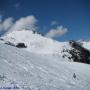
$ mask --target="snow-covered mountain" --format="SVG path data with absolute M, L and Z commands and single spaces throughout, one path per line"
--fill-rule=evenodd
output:
M 90 40 L 82 40 L 78 42 L 82 43 L 83 47 L 88 48 L 86 49 L 90 50 Z
M 32 31 L 28 30 L 24 30 L 20 31 L 21 30 L 17 31 L 19 30 L 15 31 L 14 31 L 10 33 L 9 33 L 6 35 L 2 37 L 5 41 L 8 41 L 15 44 L 16 45 L 18 43 L 25 43 L 26 47 L 27 46 L 26 50 L 27 50 L 34 53 L 47 54 L 51 54 L 57 52 L 63 48 L 60 47 L 65 47 L 69 48 L 69 46 L 67 42 L 61 43 L 51 39 L 47 38 L 46 38 L 35 32 L 35 33 Z
M 40 34 L 38 34 L 38 33 L 31 30 L 16 30 L 18 31 L 13 31 L 8 33 L 2 37 L 1 38 L 5 41 L 3 42 L 11 44 L 15 46 L 19 44 L 20 43 L 26 44 L 24 45 L 28 48 L 22 48 L 30 52 L 42 55 L 50 56 L 54 58 L 58 58 L 62 57 L 64 61 L 65 60 L 73 61 L 73 59 L 71 53 L 70 53 L 73 48 L 70 44 L 69 40 L 68 42 L 59 42 L 52 39 L 48 38 L 45 37 Z M 81 46 L 87 49 L 90 50 L 90 41 L 80 41 L 82 40 L 79 41 L 77 42 L 83 45 Z
M 70 42 L 60 42 L 44 37 L 41 35 L 35 32 L 28 30 L 20 30 L 18 31 L 13 31 L 1 37 L 0 44 L 0 88 L 1 90 L 9 88 L 11 88 L 11 90 L 14 90 L 15 88 L 21 90 L 89 90 L 90 88 L 90 65 L 76 62 L 70 62 L 72 61 L 76 58 L 71 54 L 74 50 L 74 52 L 78 58 L 84 58 L 84 57 L 80 57 L 84 53 L 81 53 L 81 51 L 84 52 L 85 56 L 90 54 L 88 54 L 90 49 L 89 44 L 90 46 L 90 41 L 86 42 L 88 43 L 82 41 L 78 41 L 79 43 L 78 45 L 77 43 L 72 41 Z M 27 47 L 23 48 L 17 48 L 17 45 L 22 43 Z M 90 58 L 86 56 L 85 59 Z M 79 46 L 79 44 L 82 44 L 82 46 Z
M 34 32 L 30 30 L 16 30 L 18 31 L 13 31 L 7 34 L 2 37 L 1 37 L 4 41 L 6 43 L 10 43 L 15 45 L 15 46 L 19 43 L 24 43 L 27 47 L 28 48 L 23 48 L 23 49 L 28 51 L 34 53 L 42 55 L 49 56 L 54 58 L 58 58 L 57 59 L 63 56 L 64 53 L 67 53 L 67 56 L 70 55 L 66 52 L 62 53 L 63 49 L 65 49 L 69 48 L 67 49 L 71 48 L 68 42 L 60 42 L 53 40 L 49 38 L 47 38 L 43 36 L 42 35 L 37 33 L 38 32 Z M 67 60 L 67 57 L 66 58 L 63 60 Z
M 9 45 L 3 44 L 5 43 L 0 42 L 0 90 L 7 90 L 7 88 L 11 89 L 12 90 L 47 90 L 89 90 L 90 88 L 90 65 L 86 64 L 79 63 L 73 62 L 67 62 L 60 59 L 59 60 L 52 57 L 41 56 L 37 54 L 31 53 L 27 51 L 20 49 L 17 48 Z

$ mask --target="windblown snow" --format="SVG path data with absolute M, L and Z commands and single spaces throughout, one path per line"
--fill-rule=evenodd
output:
M 90 90 L 90 65 L 86 64 L 73 62 L 69 62 L 67 58 L 62 58 L 62 52 L 63 48 L 66 48 L 70 49 L 71 48 L 68 43 L 69 42 L 58 42 L 48 38 L 46 38 L 36 33 L 34 35 L 32 31 L 27 31 L 23 30 L 21 31 L 14 31 L 2 37 L 4 40 L 5 41 L 0 41 L 0 90 L 6 89 L 8 88 L 12 90 L 53 90 Z M 22 49 L 5 44 L 4 42 L 8 42 L 8 41 L 15 44 L 22 42 L 26 44 L 28 48 Z

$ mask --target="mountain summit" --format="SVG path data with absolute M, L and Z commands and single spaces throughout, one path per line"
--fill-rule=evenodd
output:
M 85 41 L 82 41 L 81 40 L 76 42 L 72 40 L 72 41 L 68 41 L 68 42 L 59 42 L 59 41 L 55 41 L 55 40 L 49 38 L 47 38 L 41 35 L 41 34 L 39 34 L 36 32 L 31 30 L 25 30 L 24 28 L 23 30 L 16 30 L 16 31 L 13 31 L 6 34 L 6 35 L 3 36 L 3 37 L 1 37 L 4 41 L 5 43 L 13 46 L 16 46 L 16 47 L 21 48 L 32 53 L 36 53 L 36 54 L 39 54 L 44 56 L 45 55 L 49 57 L 52 57 L 56 59 L 60 59 L 60 58 L 63 58 L 63 60 L 65 60 L 65 61 L 76 61 L 76 62 L 84 62 L 84 63 L 89 63 L 90 60 L 89 60 L 89 56 L 88 55 L 90 55 L 90 52 L 88 51 L 88 53 L 85 53 L 85 49 L 87 49 L 86 51 L 90 49 L 89 45 L 90 45 L 90 41 L 86 42 Z M 76 47 L 73 47 L 72 44 L 74 45 L 75 43 Z M 89 60 L 88 62 L 86 62 L 86 59 Z M 83 58 L 85 58 L 85 60 L 82 60 Z M 83 51 L 84 53 L 81 53 Z M 78 47 L 77 49 L 76 47 Z M 80 49 L 81 47 L 82 49 Z M 81 57 L 84 56 L 84 57 Z M 73 52 L 75 52 L 73 53 Z M 79 48 L 79 49 L 78 48 Z M 80 50 L 81 50 L 81 51 Z M 86 57 L 87 56 L 87 57 Z
M 56 53 L 62 49 L 62 47 L 68 47 L 69 48 L 68 42 L 62 42 L 64 43 L 56 41 L 49 38 L 47 38 L 41 35 L 36 32 L 29 30 L 16 30 L 18 31 L 13 31 L 3 36 L 2 39 L 4 39 L 5 42 L 10 42 L 16 45 L 19 43 L 23 43 L 27 46 L 26 50 L 27 50 L 34 53 L 47 54 L 51 54 Z

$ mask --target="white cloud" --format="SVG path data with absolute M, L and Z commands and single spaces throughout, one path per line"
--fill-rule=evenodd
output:
M 12 27 L 13 23 L 13 18 L 10 17 L 8 18 L 3 21 L 1 21 L 0 26 L 0 31 L 7 31 Z
M 20 30 L 25 29 L 32 30 L 36 30 L 36 23 L 37 21 L 35 17 L 33 16 L 26 16 L 28 17 L 23 17 L 16 21 L 12 27 L 11 30 Z
M 13 23 L 14 19 L 10 17 L 5 19 L 5 20 L 0 22 L 0 33 L 2 31 L 6 32 L 16 30 L 23 30 L 21 29 L 32 30 L 34 31 L 38 28 L 36 27 L 37 19 L 32 15 L 26 17 L 22 17 L 14 22 Z M 67 28 L 65 28 L 62 26 L 58 26 L 55 28 L 50 30 L 50 31 L 44 36 L 52 38 L 57 36 L 61 36 L 67 33 L 68 32 Z
M 0 23 L 0 31 L 7 31 L 5 32 L 16 30 L 28 29 L 29 30 L 36 30 L 36 23 L 37 21 L 35 17 L 33 16 L 28 16 L 26 17 L 22 17 L 18 20 L 15 22 L 13 22 L 14 19 L 10 17 L 5 19 L 5 20 Z
M 10 17 L 8 18 L 3 22 L 3 26 L 4 30 L 10 29 L 12 27 L 13 23 L 13 18 Z
M 61 36 L 67 33 L 68 32 L 67 28 L 65 28 L 62 26 L 58 26 L 54 29 L 52 29 L 44 36 L 52 38 L 54 37 Z

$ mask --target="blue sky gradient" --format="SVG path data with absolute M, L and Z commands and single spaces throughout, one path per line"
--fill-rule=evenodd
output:
M 0 15 L 2 15 L 4 19 L 8 17 L 12 17 L 16 20 L 22 17 L 24 17 L 30 15 L 34 15 L 38 20 L 38 31 L 44 34 L 48 32 L 51 28 L 55 27 L 56 26 L 51 26 L 51 22 L 54 21 L 58 22 L 58 25 L 62 25 L 64 27 L 68 28 L 68 32 L 65 35 L 56 37 L 54 38 L 57 40 L 63 41 L 63 40 L 67 41 L 65 40 L 70 40 L 75 39 L 73 40 L 86 39 L 90 39 L 90 0 L 0 0 Z

